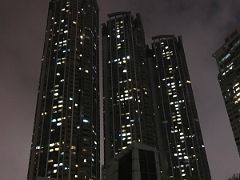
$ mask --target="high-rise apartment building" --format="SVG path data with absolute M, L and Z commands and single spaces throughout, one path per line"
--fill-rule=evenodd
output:
M 149 75 L 146 62 L 146 49 L 144 32 L 140 16 L 138 13 L 135 17 L 129 12 L 119 12 L 117 13 L 110 14 L 107 23 L 103 25 L 102 31 L 103 35 L 103 59 L 104 109 L 104 122 L 105 144 L 105 161 L 107 162 L 124 149 L 134 142 L 138 142 L 152 146 L 156 146 L 155 123 L 153 115 L 153 110 L 150 89 Z
M 50 0 L 45 41 L 43 54 L 39 88 L 31 150 L 28 175 L 28 180 L 42 179 L 46 178 L 60 180 L 84 179 L 89 180 L 99 180 L 100 174 L 99 155 L 99 109 L 98 66 L 99 62 L 98 37 L 99 32 L 98 7 L 96 0 Z
M 219 71 L 218 78 L 222 93 L 225 103 L 227 111 L 230 121 L 233 132 L 238 149 L 238 150 L 240 154 L 240 59 L 239 61 L 240 55 L 240 29 L 237 29 L 236 31 L 232 33 L 229 37 L 226 38 L 225 43 L 222 47 L 217 50 L 213 56 L 215 57 L 218 65 Z
M 163 35 L 159 36 L 153 37 L 152 48 L 152 59 L 150 63 L 152 67 L 152 79 L 153 97 L 156 120 L 158 124 L 160 135 L 158 139 L 160 142 L 161 159 L 165 159 L 161 165 L 164 173 L 169 178 L 178 180 L 189 179 L 196 179 L 207 180 L 211 179 L 207 159 L 202 137 L 198 116 L 195 103 L 185 56 L 181 37 L 177 38 L 172 35 Z

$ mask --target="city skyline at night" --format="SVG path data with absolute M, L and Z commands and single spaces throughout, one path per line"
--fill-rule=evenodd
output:
M 168 34 L 181 35 L 183 38 L 185 53 L 191 79 L 191 83 L 198 111 L 198 115 L 212 179 L 215 180 L 224 180 L 239 172 L 240 162 L 236 144 L 230 124 L 223 98 L 218 81 L 217 76 L 219 72 L 216 62 L 211 55 L 224 43 L 224 39 L 239 26 L 239 8 L 240 2 L 236 0 L 228 1 L 221 0 L 217 1 L 201 1 L 191 2 L 183 0 L 174 2 L 161 0 L 137 1 L 98 0 L 100 12 L 99 16 L 100 24 L 108 21 L 107 14 L 115 12 L 132 12 L 132 14 L 140 13 L 145 33 L 145 40 L 150 46 L 152 36 Z M 0 90 L 1 102 L 0 115 L 1 113 L 0 141 L 3 145 L 0 151 L 3 163 L 0 167 L 1 171 L 0 178 L 4 180 L 15 179 L 25 180 L 27 176 L 28 163 L 32 132 L 34 121 L 34 113 L 37 101 L 36 96 L 38 92 L 38 86 L 44 38 L 49 0 L 32 2 L 19 2 L 7 1 L 2 4 L 1 17 L 2 26 L 0 35 L 1 41 L 0 48 L 2 59 L 0 70 L 2 86 Z M 101 49 L 99 62 L 101 67 L 102 60 Z M 101 36 L 98 36 L 99 40 L 101 46 Z M 61 87 L 57 89 L 61 93 Z M 104 127 L 101 120 L 101 128 Z M 103 138 L 103 132 L 101 132 L 101 138 Z M 52 113 L 48 111 L 47 116 Z M 101 72 L 99 77 L 102 78 Z M 81 103 L 77 102 L 77 106 Z
M 159 150 L 161 174 L 164 177 L 180 179 L 188 178 L 211 179 L 204 145 L 193 95 L 192 89 L 181 38 L 176 39 L 173 35 L 165 35 L 153 37 L 152 50 L 148 49 L 145 42 L 144 28 L 139 14 L 134 18 L 130 12 L 116 12 L 108 15 L 109 19 L 106 24 L 103 24 L 102 32 L 103 76 L 103 113 L 104 149 L 105 165 L 130 145 L 135 142 L 149 145 Z

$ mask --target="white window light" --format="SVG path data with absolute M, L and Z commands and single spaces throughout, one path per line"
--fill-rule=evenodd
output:
M 89 123 L 89 120 L 85 119 L 83 119 L 84 124 L 85 123 Z
M 189 157 L 188 156 L 184 156 L 184 159 L 189 159 Z

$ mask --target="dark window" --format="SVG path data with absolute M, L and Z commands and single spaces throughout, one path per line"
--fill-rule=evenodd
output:
M 132 152 L 127 153 L 129 154 L 124 155 L 124 157 L 122 157 L 119 161 L 119 180 L 132 180 Z
M 149 151 L 139 150 L 139 158 L 140 166 L 141 176 L 141 180 L 156 180 L 157 178 L 156 169 L 156 165 L 155 156 L 154 152 Z

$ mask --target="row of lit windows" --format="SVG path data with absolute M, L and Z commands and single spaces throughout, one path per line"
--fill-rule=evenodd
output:
M 235 83 L 233 87 L 233 91 L 234 95 L 233 100 L 234 98 L 234 103 L 237 104 L 240 102 L 240 91 L 239 93 L 240 88 L 239 83 Z M 228 91 L 230 91 L 229 88 Z

